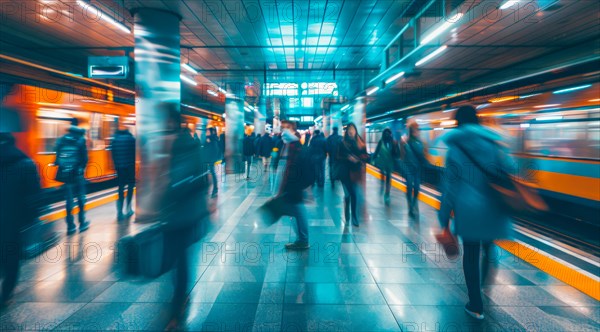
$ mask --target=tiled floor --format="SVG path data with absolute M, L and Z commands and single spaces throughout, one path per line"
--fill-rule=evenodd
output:
M 341 219 L 341 188 L 311 189 L 306 196 L 306 209 L 310 219 L 310 250 L 304 253 L 285 252 L 283 244 L 296 238 L 289 217 L 268 228 L 259 225 L 255 210 L 271 196 L 269 178 L 261 175 L 259 179 L 248 182 L 230 176 L 222 184 L 218 211 L 214 217 L 217 227 L 201 242 L 191 248 L 192 264 L 189 307 L 183 329 L 199 331 L 347 331 L 594 331 L 600 329 L 600 303 L 503 251 L 498 249 L 497 272 L 493 283 L 484 289 L 487 318 L 481 323 L 467 317 L 462 308 L 467 300 L 460 260 L 448 261 L 435 244 L 432 229 L 437 224 L 434 210 L 421 204 L 421 221 L 417 222 L 407 220 L 403 193 L 394 190 L 391 207 L 385 207 L 379 194 L 379 183 L 369 176 L 363 222 L 359 228 L 348 227 Z M 93 225 L 87 233 L 70 237 L 42 256 L 23 264 L 14 303 L 1 314 L 0 330 L 59 330 L 80 331 L 114 329 L 121 330 L 163 330 L 168 320 L 168 304 L 173 290 L 170 272 L 154 280 L 133 280 L 125 278 L 114 266 L 115 241 L 139 226 L 135 224 L 117 224 L 114 218 L 114 205 L 110 204 L 89 212 Z

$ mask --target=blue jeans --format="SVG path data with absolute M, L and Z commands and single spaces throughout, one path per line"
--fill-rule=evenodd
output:
M 216 172 L 215 168 L 215 164 L 212 162 L 210 163 L 208 163 L 209 172 L 210 172 L 212 180 L 213 188 L 212 193 L 214 194 L 218 192 L 218 181 Z
M 74 226 L 74 219 L 71 213 L 73 208 L 74 203 L 73 201 L 75 197 L 77 198 L 79 210 L 79 224 L 83 223 L 85 220 L 85 205 L 86 201 L 85 186 L 85 180 L 82 176 L 77 178 L 74 182 L 69 183 L 65 183 L 66 207 L 66 214 L 67 212 L 66 221 L 68 226 Z
M 407 190 L 406 195 L 409 211 L 412 213 L 416 213 L 415 209 L 418 209 L 418 197 L 420 189 L 421 175 L 419 171 L 415 171 L 415 172 L 411 174 L 407 174 L 406 180 Z
M 246 177 L 249 178 L 250 176 L 250 172 L 252 164 L 253 158 L 253 156 L 245 156 L 247 155 L 243 156 L 243 161 L 245 162 L 246 170 Z
M 308 242 L 308 221 L 302 203 L 289 203 L 288 210 L 290 216 L 294 217 L 297 227 L 297 242 Z

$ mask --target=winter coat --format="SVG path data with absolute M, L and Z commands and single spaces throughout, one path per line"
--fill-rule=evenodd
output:
M 338 176 L 340 180 L 344 181 L 348 180 L 357 181 L 360 179 L 363 166 L 364 163 L 368 161 L 369 157 L 365 146 L 359 148 L 355 140 L 347 139 L 349 140 L 343 140 L 339 145 L 337 156 L 338 170 Z M 351 161 L 353 156 L 357 161 Z
M 208 135 L 206 139 L 204 147 L 202 150 L 204 154 L 202 160 L 210 163 L 214 163 L 222 158 L 222 152 L 220 146 L 220 141 L 217 135 Z
M 327 150 L 326 141 L 324 137 L 320 135 L 313 137 L 310 143 L 309 147 L 309 151 L 312 159 L 315 161 L 319 162 L 325 160 L 327 155 Z
M 389 172 L 393 170 L 394 165 L 394 161 L 400 158 L 400 149 L 397 142 L 392 139 L 388 141 L 381 139 L 378 144 L 374 153 L 373 158 L 375 166 L 385 171 Z
M 508 154 L 498 143 L 501 138 L 498 134 L 483 126 L 469 124 L 457 128 L 447 133 L 443 139 L 449 148 L 446 157 L 446 165 L 442 188 L 443 195 L 439 212 L 439 220 L 443 228 L 448 226 L 451 212 L 454 211 L 454 232 L 465 240 L 472 241 L 489 241 L 509 237 L 510 223 L 508 216 L 501 206 L 496 195 L 483 171 L 473 163 L 463 150 L 467 153 L 480 165 L 489 169 L 493 165 L 510 172 L 510 165 Z
M 258 145 L 258 150 L 257 152 L 259 156 L 264 157 L 270 157 L 271 155 L 272 150 L 274 146 L 274 143 L 270 136 L 266 133 L 261 137 L 261 138 Z
M 12 143 L 0 144 L 0 235 L 1 245 L 6 249 L 13 245 L 20 246 L 20 231 L 27 226 L 37 222 L 40 210 L 40 181 L 36 167 L 33 161 L 20 150 Z
M 111 145 L 112 157 L 115 168 L 118 172 L 119 170 L 134 169 L 135 167 L 135 160 L 136 152 L 135 139 L 133 135 L 127 130 L 118 130 L 115 134 Z
M 77 176 L 83 177 L 84 171 L 88 162 L 88 156 L 86 142 L 84 135 L 85 133 L 85 129 L 75 126 L 71 126 L 67 134 L 58 139 L 55 150 L 56 152 L 57 159 L 55 159 L 55 164 L 60 168 L 61 166 L 58 157 L 63 149 L 69 145 L 75 145 L 78 147 L 77 154 L 78 158 L 77 163 L 77 170 L 78 168 Z
M 303 198 L 303 189 L 299 177 L 302 173 L 298 168 L 300 164 L 299 160 L 302 149 L 302 145 L 299 140 L 286 144 L 285 144 L 282 152 L 281 159 L 285 164 L 282 168 L 281 182 L 279 191 L 279 195 L 286 195 L 286 199 L 291 203 L 300 203 Z
M 255 136 L 249 135 L 251 136 L 248 136 L 244 137 L 243 144 L 243 152 L 244 156 L 253 156 L 255 153 Z
M 330 159 L 330 162 L 335 160 L 337 156 L 337 152 L 342 139 L 342 138 L 343 137 L 336 133 L 329 136 L 326 140 L 326 150 L 328 155 Z

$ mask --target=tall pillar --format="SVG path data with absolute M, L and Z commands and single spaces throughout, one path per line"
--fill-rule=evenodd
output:
M 275 134 L 279 134 L 281 131 L 280 107 L 280 101 L 278 98 L 274 98 L 273 101 L 273 126 L 272 126 L 274 135 Z
M 359 134 L 364 140 L 366 136 L 366 100 L 363 98 L 359 98 L 355 104 L 354 104 L 352 113 L 351 120 L 356 126 Z
M 162 178 L 160 175 L 168 157 L 164 133 L 167 128 L 167 114 L 157 112 L 157 105 L 164 102 L 174 103 L 179 108 L 181 96 L 180 67 L 180 40 L 179 25 L 180 17 L 176 14 L 163 10 L 148 8 L 139 8 L 132 11 L 134 17 L 135 53 L 135 80 L 137 88 L 136 118 L 137 144 L 137 151 L 141 165 L 138 175 L 136 205 L 137 210 L 136 221 L 153 220 L 159 211 L 157 209 Z
M 329 110 L 323 110 L 322 115 L 322 124 L 321 129 L 324 135 L 327 137 L 329 136 L 331 132 L 330 129 L 330 119 Z
M 243 166 L 242 157 L 244 133 L 244 116 L 245 112 L 244 107 L 244 100 L 233 95 L 227 94 L 225 105 L 226 120 L 225 137 L 225 168 L 226 174 L 243 173 Z
M 265 98 L 261 97 L 259 101 L 258 107 L 255 107 L 254 118 L 254 131 L 257 135 L 261 134 L 265 132 L 266 124 L 267 105 L 266 102 Z
M 338 132 L 341 136 L 343 133 L 343 126 L 342 113 L 339 109 L 334 112 L 330 114 L 330 130 L 332 131 L 333 128 L 336 127 L 338 128 Z
M 206 139 L 206 131 L 208 127 L 209 118 L 198 118 L 198 122 L 197 122 L 195 130 L 201 142 L 204 142 Z

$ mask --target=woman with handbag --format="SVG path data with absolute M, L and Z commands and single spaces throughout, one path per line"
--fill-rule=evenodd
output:
M 472 317 L 480 320 L 484 318 L 481 290 L 481 281 L 485 281 L 490 269 L 492 242 L 494 240 L 508 237 L 510 228 L 509 218 L 490 183 L 484 168 L 477 167 L 475 163 L 491 168 L 496 168 L 506 171 L 510 169 L 507 160 L 508 156 L 499 143 L 501 136 L 489 129 L 480 125 L 475 108 L 471 106 L 462 106 L 456 111 L 455 118 L 458 127 L 447 134 L 444 139 L 449 148 L 446 157 L 446 167 L 443 179 L 443 193 L 439 215 L 439 220 L 443 229 L 442 237 L 447 238 L 452 237 L 449 225 L 452 212 L 454 214 L 453 225 L 455 234 L 462 238 L 463 246 L 463 268 L 469 299 L 464 310 Z M 485 258 L 481 267 L 481 251 L 482 247 Z
M 364 140 L 359 136 L 356 126 L 352 123 L 348 123 L 344 136 L 338 150 L 337 158 L 337 162 L 339 166 L 338 173 L 339 178 L 342 183 L 345 195 L 344 204 L 345 219 L 347 223 L 352 217 L 352 224 L 358 228 L 359 222 L 357 214 L 357 193 L 358 185 L 361 180 L 364 167 L 364 163 L 368 161 L 369 157 Z
M 394 166 L 394 161 L 400 157 L 400 150 L 397 142 L 393 138 L 391 130 L 387 128 L 383 131 L 381 140 L 379 141 L 373 156 L 375 166 L 380 169 L 382 175 L 381 182 L 381 190 L 384 194 L 384 203 L 389 206 L 390 201 L 391 176 Z

